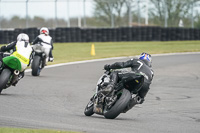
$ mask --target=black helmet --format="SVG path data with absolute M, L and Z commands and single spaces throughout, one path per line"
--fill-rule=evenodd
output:
M 143 52 L 139 57 L 140 61 L 141 60 L 147 65 L 151 67 L 152 59 L 150 54 Z

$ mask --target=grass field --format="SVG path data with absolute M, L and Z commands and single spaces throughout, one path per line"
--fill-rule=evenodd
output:
M 54 58 L 54 62 L 48 64 L 53 64 L 70 62 L 77 61 L 87 60 L 105 58 L 114 57 L 129 56 L 133 56 L 138 55 L 143 52 L 147 52 L 151 54 L 169 53 L 184 52 L 200 52 L 200 41 L 170 41 L 166 42 L 156 41 L 153 41 L 149 42 L 99 42 L 91 43 L 93 42 L 87 43 L 54 43 L 54 48 L 53 52 Z M 95 46 L 95 51 L 96 55 L 95 56 L 91 56 L 90 51 L 91 53 L 91 45 L 94 44 Z
M 35 129 L 28 129 L 14 128 L 0 128 L 0 133 L 79 133 L 77 132 L 63 131 L 50 130 L 42 129 L 43 130 Z
M 169 42 L 109 42 L 87 43 L 55 43 L 53 52 L 54 58 L 54 62 L 48 64 L 53 64 L 70 62 L 77 61 L 96 59 L 113 57 L 130 56 L 138 55 L 143 52 L 147 52 L 151 54 L 167 53 L 184 52 L 200 52 L 200 41 L 173 41 Z M 67 132 L 43 130 L 18 129 L 12 128 L 0 128 L 0 133 L 73 133 L 71 132 Z M 95 56 L 91 56 L 90 51 L 91 53 L 91 45 L 94 44 L 95 46 L 95 51 L 96 55 Z
M 68 62 L 86 60 L 96 59 L 103 58 L 116 57 L 127 56 L 131 56 L 138 55 L 143 52 L 147 52 L 151 54 L 165 53 L 186 52 L 199 52 L 200 50 L 200 41 L 173 41 L 169 42 L 106 42 L 86 43 L 55 43 L 54 46 L 53 54 L 55 59 L 53 63 L 49 64 L 54 64 Z M 96 55 L 95 56 L 91 56 L 90 51 L 91 53 L 91 45 L 94 44 L 95 46 L 95 51 Z

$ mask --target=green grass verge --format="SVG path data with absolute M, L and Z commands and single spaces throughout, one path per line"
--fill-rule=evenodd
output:
M 91 43 L 93 42 L 87 43 L 54 43 L 54 48 L 53 52 L 54 58 L 55 59 L 53 63 L 48 63 L 50 64 L 54 64 L 70 62 L 77 61 L 87 60 L 105 58 L 114 57 L 129 56 L 133 56 L 138 55 L 143 52 L 147 52 L 151 54 L 171 53 L 182 52 L 199 52 L 200 50 L 200 41 L 169 41 L 165 42 L 157 41 L 151 41 L 149 42 L 97 42 Z M 91 56 L 91 45 L 94 44 L 95 46 L 95 51 L 96 55 L 95 56 Z
M 42 130 L 38 129 L 30 129 L 16 128 L 0 128 L 0 133 L 78 133 L 78 132 L 64 131 L 49 130 L 43 129 Z
M 200 41 L 179 41 L 159 42 L 154 42 L 150 41 L 152 42 L 105 42 L 85 43 L 55 43 L 54 46 L 53 54 L 55 59 L 53 63 L 49 64 L 54 64 L 67 62 L 78 61 L 96 59 L 103 58 L 116 57 L 127 56 L 131 56 L 138 55 L 143 52 L 147 52 L 151 54 L 167 53 L 184 52 L 199 52 L 200 50 Z M 95 46 L 95 51 L 96 55 L 95 56 L 91 56 L 90 51 L 91 53 L 91 45 L 94 44 Z

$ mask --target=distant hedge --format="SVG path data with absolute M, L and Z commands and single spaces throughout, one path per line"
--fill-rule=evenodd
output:
M 108 42 L 127 41 L 163 41 L 184 40 L 200 40 L 200 29 L 186 28 L 172 28 L 152 27 L 123 27 L 119 28 L 62 28 L 50 29 L 50 34 L 55 42 Z M 20 33 L 25 33 L 29 35 L 31 42 L 39 33 L 39 29 L 35 28 L 28 28 L 26 29 L 2 30 L 0 30 L 0 44 L 6 44 L 12 41 L 16 40 L 17 35 Z

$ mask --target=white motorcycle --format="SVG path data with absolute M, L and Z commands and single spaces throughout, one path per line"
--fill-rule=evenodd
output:
M 33 76 L 39 76 L 41 71 L 45 66 L 47 61 L 48 61 L 49 57 L 49 54 L 51 47 L 50 45 L 42 43 L 43 44 L 37 44 L 33 45 L 34 55 L 33 60 L 31 65 L 32 73 Z

